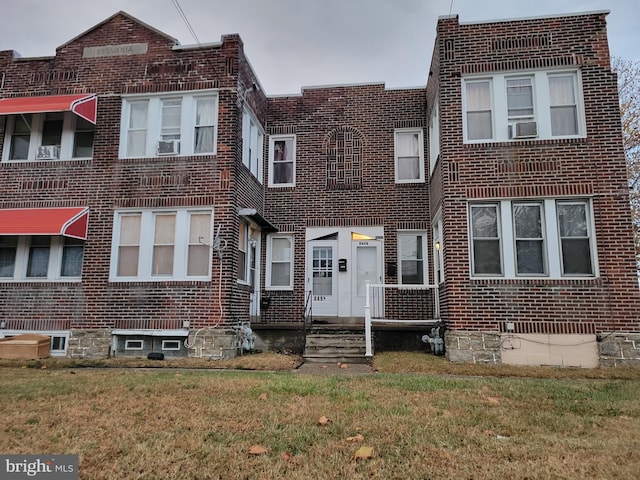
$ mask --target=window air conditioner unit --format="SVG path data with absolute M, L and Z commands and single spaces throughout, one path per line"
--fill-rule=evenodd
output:
M 167 141 L 158 141 L 157 146 L 157 155 L 161 156 L 174 155 L 178 155 L 180 151 L 180 140 L 169 140 Z
M 60 146 L 49 146 L 39 146 L 37 153 L 37 159 L 47 160 L 52 159 L 59 159 L 59 154 Z
M 514 123 L 509 126 L 510 130 L 510 138 L 518 139 L 525 138 L 534 138 L 538 136 L 537 131 L 537 123 L 534 121 L 530 121 L 528 122 L 518 122 Z

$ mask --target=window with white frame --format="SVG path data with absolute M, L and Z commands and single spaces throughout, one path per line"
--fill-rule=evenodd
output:
M 126 158 L 189 155 L 211 155 L 216 153 L 216 146 L 218 107 L 218 97 L 216 91 L 200 91 L 177 94 L 147 95 L 131 95 L 124 97 L 122 108 L 120 158 Z
M 51 112 L 47 113 L 11 115 L 7 117 L 4 143 L 5 147 L 2 156 L 2 161 L 48 161 L 64 159 L 78 159 L 91 158 L 93 154 L 93 143 L 95 126 L 91 123 L 70 112 Z
M 242 132 L 243 144 L 243 163 L 258 180 L 262 183 L 263 138 L 264 140 L 264 134 L 259 123 L 251 112 L 246 107 L 243 112 L 243 128 Z
M 464 138 L 465 142 L 496 142 L 515 141 L 527 139 L 545 139 L 585 137 L 586 130 L 582 100 L 581 78 L 578 70 L 547 70 L 523 74 L 512 73 L 496 74 L 489 78 L 470 76 L 463 79 Z
M 179 340 L 162 340 L 161 350 L 172 351 L 177 351 L 181 349 L 181 341 Z
M 139 339 L 135 339 L 133 340 L 125 340 L 125 350 L 143 350 L 144 348 L 144 341 Z
M 115 214 L 110 277 L 111 281 L 151 281 L 205 279 L 210 278 L 211 258 L 210 249 L 212 225 L 212 212 L 208 210 L 177 209 L 179 210 L 160 210 L 120 211 Z
M 429 154 L 430 172 L 432 174 L 437 162 L 440 152 L 440 135 L 439 112 L 439 98 L 437 95 L 432 106 L 430 121 L 429 122 Z
M 296 147 L 296 135 L 272 135 L 269 140 L 269 187 L 276 187 L 295 186 Z
M 421 129 L 397 129 L 395 132 L 395 169 L 396 183 L 413 183 L 424 182 L 424 157 L 423 134 Z
M 399 271 L 398 273 L 399 283 L 405 285 L 414 284 L 421 285 L 426 283 L 427 275 L 426 269 L 427 265 L 425 253 L 426 232 L 403 232 L 398 234 L 398 241 Z
M 249 236 L 250 238 L 249 225 L 241 221 L 239 225 L 238 246 L 238 280 L 242 282 L 248 282 L 248 266 Z
M 67 352 L 69 335 L 69 331 L 21 331 L 19 332 L 13 331 L 3 338 L 9 338 L 26 333 L 35 333 L 39 335 L 45 335 L 51 337 L 50 350 L 50 355 L 53 357 L 57 357 L 66 356 Z
M 289 290 L 293 288 L 293 235 L 272 235 L 268 236 L 267 249 L 266 282 L 267 289 L 274 290 Z
M 472 276 L 498 276 L 507 278 L 534 277 L 562 278 L 567 277 L 592 277 L 596 275 L 595 239 L 593 233 L 592 207 L 588 199 L 540 199 L 536 200 L 509 200 L 469 204 L 471 271 Z
M 84 246 L 85 241 L 63 236 L 0 236 L 0 281 L 79 281 L 81 277 Z

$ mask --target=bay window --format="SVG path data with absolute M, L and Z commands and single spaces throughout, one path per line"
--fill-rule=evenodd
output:
M 0 238 L 0 281 L 79 281 L 81 276 L 84 248 L 84 241 L 70 237 L 50 235 L 19 236 L 3 235 Z
M 95 128 L 94 124 L 70 112 L 50 112 L 46 113 L 9 115 L 7 118 L 4 145 L 9 147 L 4 149 L 2 161 L 50 161 L 72 159 L 91 158 L 93 154 L 93 145 Z
M 178 210 L 157 210 L 125 211 L 115 212 L 110 278 L 113 281 L 128 281 L 201 280 L 210 278 L 211 258 L 210 248 L 213 216 L 211 210 L 176 209 Z
M 594 277 L 597 270 L 591 201 L 583 199 L 558 199 L 548 198 L 528 201 L 506 200 L 469 204 L 471 275 L 475 277 L 496 276 L 507 278 L 534 277 L 561 278 L 566 277 Z
M 177 94 L 147 95 L 128 95 L 123 98 L 122 111 L 120 158 L 126 158 L 216 154 L 216 148 L 218 97 L 216 91 L 203 91 Z
M 586 136 L 586 128 L 582 98 L 581 79 L 579 70 L 544 70 L 523 74 L 514 73 L 494 74 L 490 78 L 475 76 L 463 77 L 463 114 L 464 139 L 465 143 L 518 141 L 528 139 L 537 139 L 541 140 L 566 137 L 573 138 Z

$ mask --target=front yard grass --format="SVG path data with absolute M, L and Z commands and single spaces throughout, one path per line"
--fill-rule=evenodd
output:
M 5 454 L 79 454 L 81 479 L 314 479 L 353 478 L 400 479 L 448 478 L 636 478 L 640 461 L 640 376 L 636 370 L 604 369 L 589 370 L 455 365 L 433 355 L 405 353 L 375 355 L 376 375 L 313 376 L 290 373 L 298 358 L 274 354 L 246 355 L 220 371 L 193 366 L 188 369 L 168 368 L 69 368 L 68 361 L 3 362 L 0 371 L 1 450 Z M 256 370 L 261 358 L 272 367 L 259 371 L 233 371 L 228 368 Z

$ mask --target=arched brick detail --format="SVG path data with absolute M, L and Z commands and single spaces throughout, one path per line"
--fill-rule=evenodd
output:
M 326 180 L 327 188 L 340 190 L 345 189 L 358 189 L 362 188 L 362 157 L 363 153 L 364 137 L 357 129 L 350 127 L 340 127 L 333 130 L 326 135 L 322 145 L 326 160 Z

